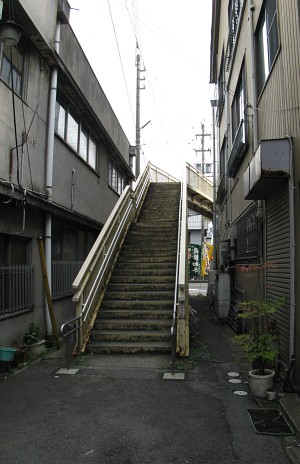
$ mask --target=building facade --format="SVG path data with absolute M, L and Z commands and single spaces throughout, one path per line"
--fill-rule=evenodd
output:
M 230 274 L 231 292 L 236 288 L 243 291 L 247 299 L 262 298 L 282 302 L 274 315 L 275 324 L 280 340 L 280 371 L 283 378 L 288 376 L 296 389 L 300 387 L 300 287 L 296 285 L 299 275 L 300 259 L 298 246 L 300 235 L 299 198 L 300 156 L 300 131 L 299 120 L 300 98 L 299 74 L 300 64 L 300 4 L 298 0 L 213 0 L 211 51 L 211 81 L 217 89 L 216 125 L 217 133 L 218 183 L 217 196 L 218 242 L 217 267 L 224 266 Z
M 70 6 L 66 0 L 18 0 L 14 1 L 4 0 L 0 28 L 0 105 L 0 322 L 0 345 L 9 347 L 14 340 L 20 340 L 31 321 L 39 326 L 43 333 L 51 333 L 45 300 L 37 238 L 43 238 L 48 275 L 51 286 L 56 318 L 59 325 L 74 316 L 74 308 L 71 300 L 73 279 L 123 190 L 133 177 L 129 162 L 129 142 L 122 129 L 69 24 Z M 11 19 L 23 28 L 18 45 L 7 45 L 2 26 Z

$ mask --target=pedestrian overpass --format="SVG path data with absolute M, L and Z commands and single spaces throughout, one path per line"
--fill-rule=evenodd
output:
M 126 187 L 110 215 L 73 283 L 74 293 L 73 300 L 76 304 L 76 317 L 62 325 L 62 333 L 68 343 L 71 334 L 75 334 L 76 342 L 75 350 L 78 354 L 87 350 L 101 307 L 113 306 L 113 298 L 118 299 L 120 307 L 122 301 L 124 311 L 135 314 L 134 319 L 129 322 L 120 321 L 120 308 L 111 311 L 114 318 L 113 325 L 121 324 L 121 329 L 112 335 L 109 329 L 100 331 L 104 338 L 113 337 L 117 342 L 117 346 L 122 346 L 119 342 L 121 336 L 136 339 L 136 352 L 145 352 L 150 345 L 146 341 L 143 347 L 143 337 L 149 337 L 150 328 L 155 339 L 159 340 L 168 332 L 169 343 L 173 367 L 177 356 L 189 356 L 189 299 L 187 253 L 188 209 L 192 209 L 210 219 L 213 217 L 213 184 L 192 166 L 187 162 L 184 178 L 181 182 L 177 179 L 149 163 L 132 188 Z M 151 193 L 150 185 L 154 183 L 164 183 L 164 197 L 154 200 L 154 208 L 167 210 L 168 185 L 178 183 L 179 199 L 175 211 L 175 217 L 170 218 L 154 212 L 145 212 L 145 204 L 150 201 Z M 116 279 L 115 269 L 119 261 L 123 261 L 123 267 L 130 266 L 140 258 L 139 272 L 133 273 L 130 283 L 126 278 L 126 289 L 117 296 L 116 288 L 124 282 L 124 276 Z M 133 239 L 137 227 L 153 230 L 141 246 Z M 175 244 L 161 245 L 164 228 L 176 233 Z M 158 304 L 160 308 L 160 318 L 164 320 L 162 333 L 158 329 L 161 323 L 149 318 Z M 167 288 L 163 288 L 167 272 L 166 267 L 174 266 L 174 274 L 168 276 Z M 166 301 L 166 295 L 170 296 L 170 280 L 173 284 L 172 308 Z M 161 277 L 151 273 L 151 268 L 161 268 Z M 149 315 L 137 331 L 135 326 L 139 323 L 139 319 L 145 318 L 145 314 Z M 142 224 L 139 217 L 147 217 L 147 224 Z M 115 286 L 109 297 L 105 296 L 111 286 Z M 144 303 L 140 313 L 134 310 L 141 306 L 139 300 Z M 172 265 L 170 259 L 171 255 L 176 257 Z M 155 230 L 155 224 L 159 224 L 161 229 Z M 174 189 L 170 189 L 169 195 L 173 195 Z

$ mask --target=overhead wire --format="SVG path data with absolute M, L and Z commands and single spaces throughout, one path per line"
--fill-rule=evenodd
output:
M 121 54 L 115 26 L 113 17 L 110 5 L 110 1 L 108 0 L 107 1 L 108 4 L 111 20 L 114 32 L 116 42 L 119 56 L 120 62 L 124 80 L 126 90 L 129 103 L 134 123 L 135 121 L 135 119 L 133 109 L 131 103 L 128 87 L 126 78 Z
M 157 112 L 159 120 L 165 140 L 168 146 L 170 145 L 167 139 L 165 130 L 160 112 L 157 103 L 152 86 L 151 81 L 146 69 L 145 62 L 141 48 L 140 43 L 142 39 L 141 36 L 139 22 L 139 18 L 138 9 L 137 5 L 136 0 L 131 0 L 132 10 L 132 15 L 131 15 L 128 7 L 127 0 L 125 0 L 125 4 L 128 14 L 135 38 L 136 39 L 137 47 L 139 48 L 141 57 L 143 64 L 145 73 L 147 78 L 147 82 L 149 85 L 150 92 Z

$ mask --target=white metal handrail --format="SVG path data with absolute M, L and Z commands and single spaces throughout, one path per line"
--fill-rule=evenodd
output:
M 88 339 L 107 281 L 110 272 L 129 224 L 134 220 L 143 200 L 150 182 L 150 162 L 139 177 L 133 190 L 127 187 L 119 199 L 78 274 L 73 283 L 73 288 L 76 290 L 72 301 L 76 302 L 76 317 L 64 324 L 61 329 L 66 339 L 74 330 L 73 326 L 76 322 L 77 346 L 77 353 L 84 349 L 84 344 Z
M 172 347 L 172 374 L 175 370 L 176 351 L 177 317 L 178 295 L 178 283 L 179 273 L 180 251 L 180 247 L 181 239 L 180 241 L 181 233 L 182 212 L 183 208 L 182 202 L 183 192 L 183 181 L 181 184 L 181 190 L 179 206 L 178 221 L 177 247 L 176 270 L 175 281 L 174 300 L 173 313 L 173 317 L 171 329 Z
M 186 180 L 187 184 L 195 190 L 199 192 L 202 196 L 212 203 L 213 201 L 213 184 L 205 175 L 200 172 L 193 166 L 186 162 Z

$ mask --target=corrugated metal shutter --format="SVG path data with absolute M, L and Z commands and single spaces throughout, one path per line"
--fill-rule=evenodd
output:
M 289 364 L 290 321 L 290 236 L 289 213 L 289 203 L 288 186 L 286 185 L 273 195 L 267 198 L 266 203 L 266 260 L 268 264 L 266 271 L 266 282 L 267 286 L 266 290 L 267 298 L 271 300 L 276 300 L 282 297 L 284 298 L 284 302 L 280 309 L 274 315 L 280 338 L 280 359 L 287 368 Z

